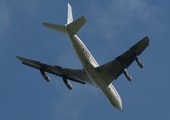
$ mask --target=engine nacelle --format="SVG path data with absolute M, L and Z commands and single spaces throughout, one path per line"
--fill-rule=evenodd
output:
M 44 78 L 47 82 L 50 82 L 50 79 L 44 70 L 40 70 L 40 72 Z
M 135 59 L 140 68 L 143 68 L 144 66 L 144 65 L 138 57 L 137 55 L 135 58 Z
M 63 77 L 63 80 L 65 84 L 69 90 L 73 90 L 71 89 L 73 88 L 71 84 L 67 79 L 68 78 Z
M 125 68 L 123 71 L 123 72 L 127 79 L 130 81 L 132 80 L 132 78 L 129 74 Z

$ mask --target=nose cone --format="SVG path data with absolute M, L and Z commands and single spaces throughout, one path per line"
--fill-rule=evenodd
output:
M 118 101 L 118 104 L 116 106 L 117 109 L 121 111 L 123 110 L 122 102 L 121 97 Z
M 117 109 L 121 111 L 122 111 L 123 107 L 122 105 L 122 101 L 120 97 L 119 99 L 116 100 L 118 101 L 111 101 L 111 104 Z
M 123 109 L 122 103 L 121 101 L 117 107 L 118 110 L 122 111 Z

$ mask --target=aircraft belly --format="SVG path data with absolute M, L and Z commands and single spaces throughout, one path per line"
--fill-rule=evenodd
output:
M 98 64 L 93 57 L 87 48 L 84 44 L 78 37 L 79 36 L 73 35 L 75 36 L 70 36 L 70 39 L 73 47 L 75 51 L 83 66 L 86 72 L 91 80 L 95 85 L 99 87 L 103 86 L 107 87 L 108 86 L 103 79 L 102 76 L 101 77 L 95 69 L 95 67 L 96 67 L 100 66 Z
M 89 71 L 90 69 L 95 67 L 93 62 L 94 61 L 90 60 L 89 56 L 85 53 L 84 49 L 87 49 L 83 42 L 77 37 L 79 36 L 73 35 L 75 36 L 70 36 L 70 39 L 74 50 L 80 60 L 80 61 L 82 64 L 84 69 L 88 75 L 93 84 L 98 87 L 98 86 L 89 73 Z

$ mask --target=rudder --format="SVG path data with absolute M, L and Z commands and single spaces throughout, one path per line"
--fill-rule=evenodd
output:
M 73 21 L 72 8 L 70 4 L 68 2 L 68 7 L 67 20 L 67 24 L 70 24 L 72 21 L 73 23 Z

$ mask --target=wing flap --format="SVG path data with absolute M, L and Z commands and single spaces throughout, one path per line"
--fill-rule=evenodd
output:
M 62 71 L 67 78 L 71 80 L 72 80 L 76 81 L 74 80 L 82 81 L 84 83 L 89 84 L 93 86 L 95 85 L 93 84 L 84 70 L 72 69 L 66 68 L 62 68 Z

